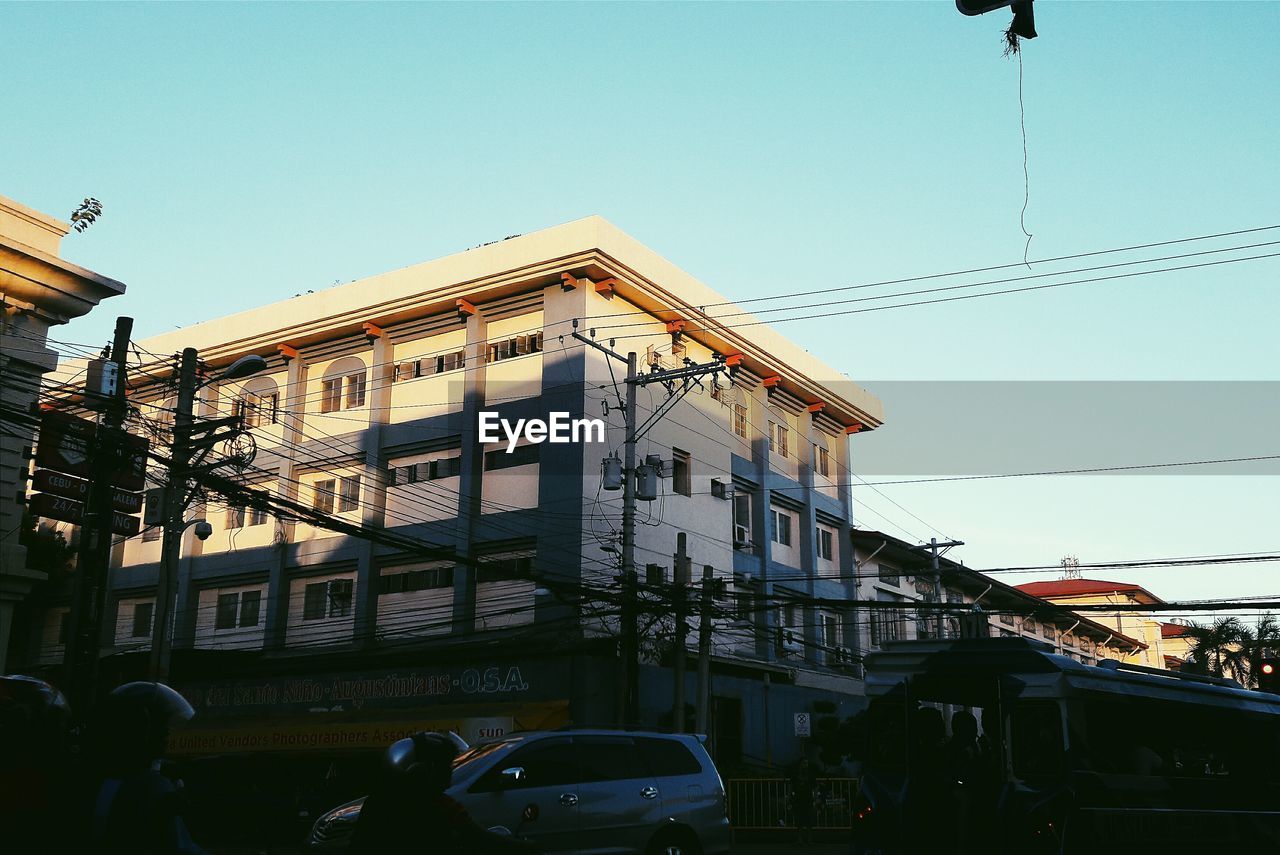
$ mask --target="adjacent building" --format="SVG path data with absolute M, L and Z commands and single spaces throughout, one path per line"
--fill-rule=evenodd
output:
M 30 416 L 48 374 L 56 368 L 59 354 L 49 346 L 49 330 L 84 315 L 105 299 L 124 293 L 125 285 L 60 258 L 60 244 L 71 225 L 0 195 L 0 425 L 0 562 L 0 674 L 9 673 L 8 654 L 15 629 L 21 640 L 28 635 L 24 611 L 18 608 L 35 587 L 49 579 L 46 570 L 31 566 L 22 540 L 32 522 L 24 518 L 24 506 L 11 498 L 24 492 L 35 428 Z
M 1080 578 L 1070 578 L 1028 583 L 1017 586 L 1023 592 L 1069 609 L 1076 605 L 1105 606 L 1113 607 L 1089 612 L 1100 622 L 1141 642 L 1144 650 L 1134 662 L 1148 667 L 1166 668 L 1185 657 L 1188 645 L 1178 640 L 1183 635 L 1179 629 L 1165 630 L 1170 625 L 1157 620 L 1149 610 L 1134 610 L 1133 605 L 1161 605 L 1164 601 L 1143 587 L 1132 583 Z
M 1078 614 L 1027 591 L 1028 585 L 1012 586 L 943 556 L 938 559 L 938 575 L 934 574 L 932 558 L 927 546 L 911 544 L 879 531 L 858 529 L 852 532 L 860 599 L 896 605 L 891 609 L 869 608 L 858 638 L 862 650 L 874 650 L 886 642 L 899 640 L 972 637 L 1023 637 L 1052 645 L 1059 653 L 1091 665 L 1105 658 L 1140 664 L 1148 660 L 1148 643 L 1104 622 Z M 940 617 L 935 608 L 909 609 L 910 603 L 953 603 Z

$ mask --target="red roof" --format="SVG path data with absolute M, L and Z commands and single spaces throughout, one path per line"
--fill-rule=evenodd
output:
M 1175 623 L 1161 623 L 1161 634 L 1163 638 L 1178 637 L 1186 635 L 1190 629 L 1187 625 Z
M 1017 586 L 1022 592 L 1044 599 L 1050 599 L 1085 595 L 1119 593 L 1132 593 L 1144 595 L 1154 603 L 1164 602 L 1139 585 L 1131 583 L 1086 579 L 1064 579 L 1060 580 L 1027 583 Z

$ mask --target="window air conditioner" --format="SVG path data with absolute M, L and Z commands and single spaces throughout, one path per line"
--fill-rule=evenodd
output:
M 734 544 L 735 548 L 739 548 L 751 546 L 750 532 L 746 525 L 735 524 L 733 532 L 734 538 Z

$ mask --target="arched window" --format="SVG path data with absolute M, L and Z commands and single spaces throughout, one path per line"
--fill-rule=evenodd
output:
M 364 363 L 358 357 L 346 357 L 333 362 L 326 371 L 322 380 L 320 411 L 325 413 L 357 408 L 364 406 L 366 397 L 367 373 Z
M 232 411 L 233 415 L 244 417 L 244 426 L 249 429 L 277 423 L 279 418 L 280 396 L 278 387 L 275 381 L 268 377 L 254 377 L 244 383 L 233 403 Z

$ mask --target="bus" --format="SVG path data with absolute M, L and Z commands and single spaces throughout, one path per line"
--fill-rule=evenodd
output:
M 862 855 L 933 852 L 988 853 L 1070 853 L 1130 850 L 1163 845 L 1182 847 L 1211 844 L 1225 852 L 1280 851 L 1280 696 L 1246 690 L 1233 680 L 1166 671 L 1107 659 L 1091 666 L 1056 652 L 1050 645 L 1018 637 L 968 640 L 891 642 L 866 658 L 867 707 L 852 724 L 852 758 L 861 764 L 859 799 L 853 810 L 853 852 Z

